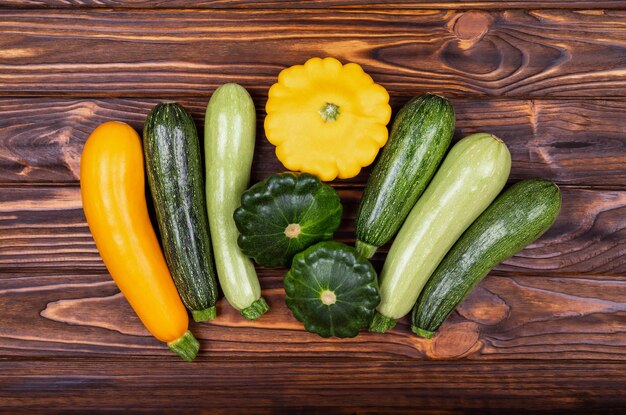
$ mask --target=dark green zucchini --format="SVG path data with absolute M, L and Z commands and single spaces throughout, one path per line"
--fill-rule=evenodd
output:
M 430 338 L 448 316 L 474 287 L 482 280 L 495 265 L 509 258 L 542 235 L 555 221 L 560 211 L 561 199 L 559 188 L 551 181 L 539 179 L 532 179 L 519 182 L 501 194 L 477 219 L 467 230 L 450 250 L 427 283 L 416 303 L 412 315 L 412 330 L 419 336 Z
M 191 116 L 184 108 L 175 103 L 160 103 L 148 114 L 144 129 L 143 139 L 147 176 L 155 207 L 157 219 L 167 263 L 176 286 L 183 302 L 190 311 L 195 321 L 205 321 L 215 318 L 215 305 L 217 298 L 217 286 L 212 256 L 203 180 L 200 145 L 195 125 Z
M 358 252 L 368 258 L 374 255 L 377 248 L 385 244 L 394 236 L 430 181 L 442 160 L 450 144 L 455 126 L 454 110 L 447 99 L 435 95 L 425 94 L 410 101 L 401 109 L 395 118 L 388 143 L 384 147 L 367 183 L 357 216 L 355 227 L 357 239 L 356 246 Z

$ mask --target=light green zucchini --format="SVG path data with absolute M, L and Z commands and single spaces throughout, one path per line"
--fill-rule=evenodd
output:
M 261 294 L 260 286 L 254 265 L 250 259 L 242 253 L 237 244 L 239 234 L 233 216 L 235 210 L 240 204 L 242 194 L 248 187 L 255 143 L 256 125 L 256 114 L 253 102 L 249 94 L 243 87 L 233 83 L 223 85 L 214 92 L 207 106 L 205 121 L 205 138 L 206 187 L 207 207 L 215 260 L 219 282 L 225 297 L 232 306 L 239 310 L 244 317 L 254 320 L 270 309 Z
M 509 258 L 542 235 L 555 221 L 559 213 L 561 205 L 560 189 L 551 181 L 539 179 L 532 179 L 518 182 L 499 196 L 466 231 L 446 256 L 427 283 L 412 312 L 412 331 L 421 336 L 430 338 L 473 287 L 481 281 L 495 265 Z
M 369 331 L 384 332 L 393 327 L 398 319 L 409 313 L 426 282 L 447 252 L 466 229 L 489 205 L 503 188 L 509 176 L 511 164 L 511 156 L 504 142 L 492 135 L 481 133 L 465 137 L 453 147 L 424 193 L 412 209 L 392 244 L 380 277 L 380 288 L 381 300 Z

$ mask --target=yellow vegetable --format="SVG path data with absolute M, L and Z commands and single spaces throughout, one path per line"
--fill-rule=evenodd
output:
M 186 360 L 194 360 L 199 344 L 188 330 L 188 316 L 171 277 L 149 217 L 145 196 L 144 161 L 140 138 L 133 128 L 126 124 L 117 122 L 107 122 L 95 129 L 86 142 L 81 156 L 80 179 L 83 208 L 91 232 L 104 263 L 115 282 L 146 328 L 159 340 L 167 343 L 170 349 Z
M 336 178 L 348 178 L 356 176 L 361 168 L 373 162 L 379 150 L 387 142 L 388 134 L 386 126 L 391 116 L 388 94 L 384 87 L 373 82 L 372 78 L 356 63 L 343 65 L 335 58 L 311 58 L 303 65 L 295 65 L 280 72 L 277 83 L 270 88 L 266 108 L 265 131 L 268 141 L 276 146 L 276 155 L 287 169 L 311 173 L 326 181 Z

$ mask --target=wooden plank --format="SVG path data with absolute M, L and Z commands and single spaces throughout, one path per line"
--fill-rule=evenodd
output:
M 512 152 L 513 166 L 511 177 L 513 181 L 531 177 L 544 177 L 561 184 L 612 186 L 623 187 L 626 183 L 626 116 L 626 100 L 605 101 L 601 100 L 534 100 L 530 101 L 453 99 L 457 121 L 456 139 L 475 132 L 488 131 L 504 139 Z M 0 98 L 0 182 L 17 184 L 24 183 L 74 183 L 78 180 L 80 156 L 86 138 L 97 125 L 108 120 L 126 121 L 141 132 L 146 114 L 159 101 L 154 99 L 108 99 Z M 252 179 L 256 181 L 284 169 L 274 154 L 274 148 L 264 137 L 263 128 L 265 96 L 255 95 L 259 124 Z M 184 98 L 178 101 L 192 112 L 201 134 L 207 98 Z M 347 183 L 364 184 L 369 173 L 369 168 Z M 399 96 L 391 101 L 396 112 L 409 98 Z
M 0 363 L 0 404 L 8 411 L 44 411 L 53 408 L 58 411 L 83 412 L 121 411 L 170 412 L 251 413 L 396 413 L 463 414 L 530 413 L 570 413 L 617 414 L 626 406 L 623 389 L 626 385 L 626 367 L 622 364 L 582 362 L 520 362 L 483 364 L 462 362 L 364 362 L 352 360 L 322 361 L 228 361 L 209 359 L 191 364 L 174 362 L 125 360 L 106 361 L 65 359 L 52 361 L 12 361 Z M 150 366 L 150 373 L 146 373 L 146 365 Z
M 138 0 L 0 0 L 0 8 L 117 8 L 208 8 L 279 9 L 304 9 L 339 8 L 353 9 L 357 8 L 400 9 L 455 9 L 459 10 L 468 9 L 545 9 L 549 8 L 572 9 L 626 8 L 626 2 L 622 0 L 599 0 L 595 1 L 583 0 L 559 0 L 545 1 L 541 0 L 477 1 L 445 0 L 435 2 L 426 0 L 395 0 L 391 1 L 371 0 L 293 0 L 289 1 L 281 0 L 257 0 L 253 1 L 235 0 L 184 0 L 162 1 Z
M 0 189 L 0 269 L 21 270 L 89 270 L 101 272 L 105 270 L 88 229 L 82 210 L 78 187 L 8 187 Z M 560 275 L 564 273 L 576 273 L 626 275 L 626 223 L 623 219 L 626 213 L 626 191 L 606 191 L 563 188 L 563 212 L 550 230 L 535 243 L 495 269 L 501 272 L 511 272 L 528 275 Z M 345 209 L 342 225 L 335 235 L 337 239 L 349 243 L 354 243 L 353 223 L 361 194 L 361 189 L 339 188 Z M 383 247 L 374 259 L 374 265 L 380 269 L 387 249 Z
M 427 10 L 294 10 L 289 13 L 269 10 L 86 11 L 8 10 L 0 11 L 0 94 L 62 94 L 93 97 L 97 95 L 177 97 L 183 95 L 203 96 L 225 81 L 237 81 L 258 94 L 272 84 L 281 69 L 317 55 L 333 55 L 344 61 L 358 62 L 393 94 L 412 95 L 424 90 L 466 96 L 525 97 L 624 97 L 626 93 L 625 40 L 623 33 L 624 11 L 513 10 L 492 12 Z
M 626 276 L 489 276 L 478 286 L 431 340 L 421 339 L 411 333 L 408 317 L 402 319 L 392 331 L 383 335 L 364 332 L 354 339 L 325 339 L 305 331 L 285 305 L 281 270 L 261 270 L 263 294 L 272 308 L 263 318 L 253 322 L 244 319 L 222 299 L 218 304 L 218 318 L 210 323 L 191 323 L 190 329 L 201 343 L 201 360 L 288 358 L 430 360 L 469 359 L 480 360 L 543 359 L 626 360 Z M 167 348 L 149 335 L 108 275 L 61 274 L 57 273 L 0 273 L 0 302 L 3 312 L 3 324 L 0 328 L 0 351 L 4 357 L 21 358 L 44 357 L 98 357 L 117 358 L 131 355 L 138 357 L 173 357 Z

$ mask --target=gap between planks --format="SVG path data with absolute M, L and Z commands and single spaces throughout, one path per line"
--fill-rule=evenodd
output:
M 364 11 L 372 10 L 379 11 L 387 9 L 414 10 L 463 10 L 498 11 L 528 9 L 538 10 L 561 9 L 577 10 L 622 9 L 626 8 L 626 1 L 606 0 L 591 1 L 587 0 L 577 1 L 555 0 L 551 1 L 527 0 L 501 1 L 503 0 L 465 1 L 444 0 L 438 2 L 430 1 L 400 0 L 392 1 L 370 0 L 324 0 L 320 1 L 302 0 L 291 1 L 277 0 L 272 1 L 258 0 L 253 2 L 241 0 L 234 1 L 214 0 L 202 0 L 194 1 L 176 0 L 166 2 L 162 5 L 149 0 L 129 1 L 129 5 L 125 7 L 124 2 L 107 0 L 102 1 L 90 0 L 75 4 L 60 0 L 1 0 L 0 9 L 11 10 L 38 10 L 42 9 L 53 10 L 101 10 L 142 12 L 147 10 L 170 11 L 199 10 L 218 11 L 229 10 L 260 11 L 264 10 L 275 11 L 296 9 L 301 10 L 313 10 L 328 9 L 333 10 Z
M 77 180 L 65 182 L 61 181 L 53 182 L 20 182 L 0 181 L 0 189 L 7 188 L 33 188 L 56 187 L 69 187 L 71 188 L 80 187 L 80 181 Z M 588 185 L 566 184 L 557 184 L 560 189 L 582 190 L 613 191 L 621 191 L 626 190 L 626 183 L 623 185 Z M 354 182 L 356 183 L 344 183 L 326 182 L 334 188 L 340 190 L 349 190 L 354 189 L 359 190 L 365 188 L 366 183 Z M 507 181 L 507 187 L 521 180 Z
M 46 99 L 50 99 L 54 98 L 71 100 L 100 99 L 133 100 L 156 99 L 169 100 L 174 99 L 182 101 L 185 100 L 195 100 L 201 98 L 206 98 L 207 103 L 215 89 L 211 89 L 209 93 L 198 93 L 196 94 L 186 91 L 184 95 L 173 94 L 169 92 L 161 93 L 153 93 L 149 92 L 141 95 L 135 94 L 129 95 L 97 91 L 53 91 L 49 92 L 37 90 L 38 91 L 0 91 L 0 98 L 31 99 L 41 98 Z M 599 101 L 597 100 L 620 102 L 626 100 L 626 97 L 620 96 L 599 96 L 561 95 L 550 96 L 514 95 L 506 97 L 495 97 L 491 95 L 473 93 L 469 95 L 461 93 L 451 92 L 437 93 L 446 97 L 468 101 L 579 101 L 583 102 L 588 101 Z M 399 92 L 393 91 L 393 98 L 404 98 L 408 99 L 418 95 L 411 91 L 403 92 Z M 266 93 L 258 97 L 268 98 Z M 428 90 L 424 90 L 420 93 L 428 93 Z M 278 71 L 275 77 L 278 78 Z

